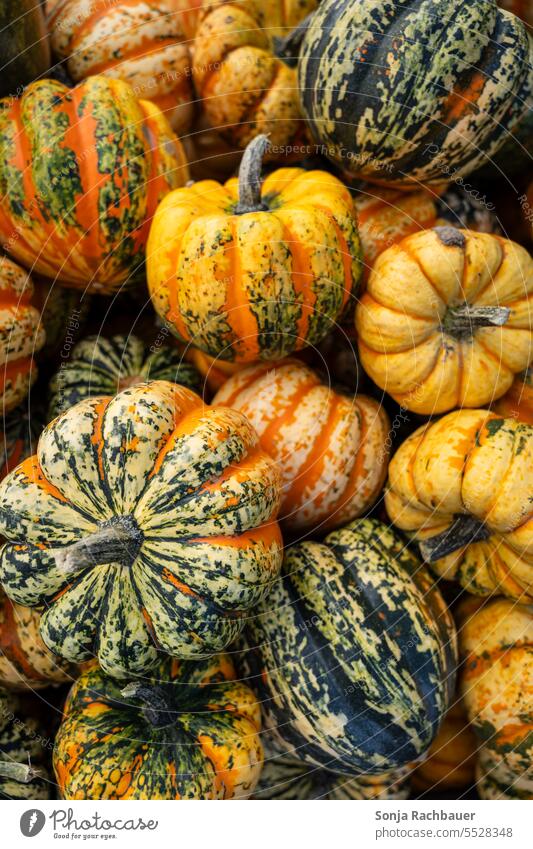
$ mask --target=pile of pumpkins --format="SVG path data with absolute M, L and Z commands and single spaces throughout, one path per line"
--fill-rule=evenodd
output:
M 19 1 L 0 10 L 0 28 L 9 50 L 0 99 L 0 348 L 2 408 L 0 510 L 0 796 L 18 799 L 402 799 L 415 796 L 533 798 L 533 380 L 532 140 L 533 52 L 528 3 L 441 0 L 437 17 L 430 0 L 232 0 Z

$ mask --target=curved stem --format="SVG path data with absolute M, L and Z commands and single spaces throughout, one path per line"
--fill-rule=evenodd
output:
M 297 67 L 298 55 L 304 38 L 315 14 L 314 10 L 306 16 L 288 35 L 283 38 L 277 37 L 273 39 L 274 52 L 277 57 L 281 59 L 290 67 Z
M 258 211 L 264 211 L 268 209 L 261 199 L 261 174 L 263 159 L 269 144 L 268 135 L 260 134 L 251 141 L 244 151 L 239 170 L 239 201 L 235 209 L 235 214 L 243 214 Z
M 26 764 L 8 761 L 0 761 L 0 776 L 17 782 L 26 784 L 39 777 L 40 773 L 34 769 L 31 765 L 29 754 L 28 755 L 28 763 Z
M 474 542 L 485 540 L 491 536 L 489 529 L 474 516 L 459 516 L 446 530 L 439 534 L 420 542 L 419 547 L 422 558 L 427 562 L 432 563 L 449 554 Z
M 121 690 L 121 695 L 125 698 L 134 698 L 139 700 L 143 705 L 143 714 L 150 724 L 157 728 L 164 727 L 175 723 L 176 713 L 170 709 L 168 700 L 162 687 L 145 685 L 140 683 L 132 682 Z
M 97 531 L 67 546 L 51 550 L 57 565 L 64 573 L 76 572 L 83 569 L 103 564 L 118 563 L 125 566 L 131 566 L 138 554 L 143 541 L 143 534 L 132 516 L 116 516 L 102 524 Z
M 483 327 L 498 327 L 504 325 L 510 317 L 510 308 L 486 306 L 488 307 L 473 307 L 466 304 L 461 306 L 449 308 L 446 313 L 442 322 L 443 331 L 457 338 L 463 338 L 472 336 L 476 329 Z

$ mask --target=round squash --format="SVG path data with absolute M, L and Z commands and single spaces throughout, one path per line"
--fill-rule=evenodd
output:
M 24 265 L 72 287 L 111 294 L 132 278 L 142 263 L 150 221 L 159 200 L 171 189 L 183 185 L 189 176 L 182 147 L 160 110 L 151 102 L 137 99 L 128 83 L 103 76 L 94 76 L 72 89 L 56 81 L 48 79 L 31 84 L 19 99 L 0 100 L 0 236 L 4 249 Z
M 170 14 L 164 3 L 152 0 L 116 0 L 112 2 L 79 4 L 79 0 L 58 0 L 48 18 L 52 49 L 57 58 L 61 60 L 73 80 L 79 82 L 91 75 L 102 74 L 131 83 L 136 97 L 150 100 L 162 110 L 176 133 L 181 134 L 189 130 L 194 110 L 189 48 L 179 22 L 179 16 Z
M 301 158 L 305 155 L 305 127 L 300 108 L 296 71 L 275 55 L 275 38 L 284 35 L 317 6 L 317 0 L 248 0 L 244 2 L 217 3 L 206 2 L 200 10 L 195 32 L 193 72 L 195 87 L 202 100 L 202 107 L 211 126 L 242 149 L 259 133 L 268 133 L 271 143 L 270 154 L 274 159 L 301 148 Z
M 12 410 L 26 398 L 29 390 L 37 376 L 37 368 L 32 357 L 43 347 L 45 340 L 45 332 L 40 319 L 40 312 L 32 305 L 33 285 L 28 273 L 5 256 L 0 256 L 0 359 L 1 411 L 2 415 Z
M 74 347 L 68 361 L 64 361 L 50 382 L 49 393 L 48 422 L 80 401 L 94 396 L 114 395 L 129 387 L 151 380 L 165 380 L 185 386 L 201 394 L 202 382 L 200 373 L 185 361 L 179 351 L 174 348 L 154 345 L 150 348 L 140 339 L 133 335 L 115 335 L 110 338 L 99 336 L 88 336 Z
M 432 790 L 448 792 L 470 787 L 475 784 L 477 753 L 477 743 L 475 735 L 469 723 L 463 704 L 458 700 L 452 706 L 446 715 L 437 735 L 429 749 L 427 757 L 418 767 L 412 775 L 413 786 L 418 793 Z
M 457 581 L 473 594 L 483 596 L 498 593 L 523 602 L 533 601 L 533 516 L 531 510 L 532 489 L 531 472 L 533 461 L 533 426 L 483 410 L 463 410 L 450 413 L 439 420 L 422 426 L 403 442 L 391 461 L 385 503 L 389 517 L 396 526 L 419 540 L 421 553 L 439 577 Z
M 278 463 L 282 473 L 283 493 L 280 514 L 289 532 L 308 531 L 319 526 L 322 531 L 338 526 L 366 512 L 372 505 L 383 487 L 388 461 L 386 442 L 390 427 L 387 415 L 377 401 L 365 395 L 345 395 L 324 384 L 314 371 L 295 359 L 274 364 L 262 363 L 243 369 L 225 382 L 214 398 L 214 403 L 227 405 L 243 413 L 258 433 L 261 445 Z
M 304 542 L 286 549 L 283 580 L 277 582 L 267 602 L 260 605 L 249 626 L 246 639 L 249 647 L 242 657 L 243 669 L 262 704 L 265 724 L 277 744 L 308 763 L 353 776 L 358 773 L 377 774 L 405 766 L 420 757 L 430 745 L 453 694 L 456 657 L 454 625 L 444 601 L 419 562 L 390 528 L 372 519 L 358 520 L 328 535 L 322 543 Z
M 440 0 L 436 15 L 434 0 L 399 0 L 393 3 L 380 0 L 322 0 L 303 40 L 298 67 L 302 107 L 316 142 L 324 146 L 325 152 L 344 169 L 363 178 L 397 185 L 442 184 L 469 173 L 491 158 L 513 130 L 519 115 L 509 109 L 510 102 L 527 103 L 525 88 L 531 93 L 531 52 L 525 26 L 519 19 L 483 0 L 457 4 L 457 0 Z
M 493 408 L 495 412 L 504 417 L 513 419 L 533 426 L 533 366 L 516 376 L 507 393 L 497 401 Z
M 62 798 L 102 800 L 187 799 L 230 799 L 245 796 L 253 791 L 260 774 L 263 756 L 260 737 L 261 711 L 253 693 L 245 684 L 235 680 L 234 668 L 228 656 L 220 655 L 196 662 L 161 661 L 154 671 L 154 678 L 130 684 L 126 688 L 94 665 L 82 674 L 70 692 L 54 749 L 54 769 Z
M 0 579 L 7 594 L 18 604 L 46 607 L 39 630 L 46 645 L 59 656 L 76 663 L 96 656 L 105 671 L 118 676 L 142 674 L 155 665 L 161 652 L 184 658 L 198 658 L 219 651 L 235 639 L 243 628 L 247 610 L 268 592 L 281 567 L 281 538 L 275 518 L 280 501 L 280 477 L 276 464 L 258 447 L 258 438 L 248 421 L 236 411 L 206 405 L 189 389 L 164 381 L 153 381 L 124 390 L 113 398 L 99 397 L 82 400 L 47 426 L 39 440 L 37 453 L 11 472 L 0 485 L 0 531 L 9 541 L 0 552 Z
M 533 741 L 531 731 L 531 711 L 533 692 L 533 608 L 503 599 L 496 599 L 483 607 L 466 622 L 460 633 L 460 648 L 463 658 L 461 685 L 468 717 L 479 740 L 480 752 L 477 773 L 479 795 L 484 799 L 533 799 Z
M 43 10 L 40 3 L 32 0 L 5 0 L 0 5 L 0 36 L 2 69 L 0 87 L 0 97 L 20 95 L 24 86 L 46 73 L 50 66 L 50 47 Z
M 147 246 L 147 268 L 149 291 L 157 312 L 180 339 L 217 358 L 239 362 L 276 359 L 319 341 L 343 312 L 351 297 L 356 298 L 361 271 L 360 250 L 354 207 L 348 190 L 332 174 L 291 168 L 275 170 L 260 184 L 261 160 L 269 140 L 260 135 L 246 149 L 238 177 L 223 186 L 213 181 L 202 181 L 168 194 L 156 211 Z
M 356 325 L 361 363 L 374 382 L 390 394 L 405 409 L 428 415 L 445 412 L 456 407 L 478 407 L 490 403 L 508 390 L 516 374 L 528 366 L 533 357 L 533 260 L 524 248 L 498 236 L 446 227 L 437 227 L 408 237 L 378 256 L 366 291 L 356 309 Z
M 18 704 L 11 694 L 0 687 L 0 800 L 20 799 L 48 799 L 52 794 L 53 786 L 46 769 L 43 765 L 47 748 L 51 746 L 50 741 L 42 736 L 41 729 L 38 723 L 33 717 L 19 716 Z

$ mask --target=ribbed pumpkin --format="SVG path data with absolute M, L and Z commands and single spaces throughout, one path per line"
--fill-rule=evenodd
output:
M 259 448 L 257 435 L 242 414 L 220 407 L 207 407 L 191 390 L 160 380 L 128 388 L 113 398 L 97 397 L 80 402 L 44 428 L 36 454 L 14 470 L 0 485 L 0 532 L 9 540 L 0 553 L 0 579 L 10 599 L 26 606 L 46 606 L 40 629 L 45 644 L 58 655 L 74 662 L 88 660 L 96 654 L 102 667 L 112 675 L 141 674 L 155 665 L 161 652 L 185 658 L 202 657 L 223 649 L 242 631 L 246 612 L 267 593 L 281 566 L 281 538 L 275 518 L 280 498 L 279 472 L 274 462 Z
M 124 80 L 132 85 L 136 96 L 150 100 L 162 110 L 175 131 L 180 134 L 189 129 L 194 109 L 189 48 L 179 22 L 179 16 L 170 14 L 164 3 L 153 0 L 119 0 L 80 4 L 78 0 L 58 0 L 48 18 L 52 49 L 74 81 L 78 82 L 91 75 L 100 74 Z
M 513 418 L 526 424 L 533 425 L 533 367 L 530 368 L 516 376 L 510 388 L 506 394 L 497 401 L 493 408 L 495 412 L 502 416 Z
M 151 218 L 161 197 L 171 189 L 183 185 L 189 176 L 183 150 L 160 110 L 151 102 L 137 99 L 128 83 L 103 76 L 94 76 L 72 89 L 50 79 L 31 84 L 19 99 L 0 100 L 0 236 L 5 249 L 26 266 L 69 286 L 107 293 L 118 290 L 141 264 Z
M 0 799 L 49 799 L 51 794 L 52 783 L 42 762 L 45 755 L 45 745 L 50 742 L 44 739 L 37 721 L 33 717 L 19 716 L 17 701 L 7 691 L 0 687 Z
M 356 297 L 361 271 L 359 239 L 354 209 L 350 194 L 340 181 L 328 173 L 291 168 L 275 170 L 260 184 L 261 159 L 269 143 L 265 136 L 259 136 L 246 148 L 238 179 L 232 179 L 223 186 L 213 181 L 202 181 L 168 194 L 156 211 L 147 246 L 147 269 L 149 289 L 156 310 L 182 341 L 190 343 L 214 357 L 240 362 L 277 359 L 320 340 L 342 313 L 351 297 Z
M 475 735 L 470 725 L 463 705 L 457 700 L 447 713 L 436 737 L 429 749 L 427 757 L 412 775 L 414 788 L 419 791 L 435 790 L 439 792 L 465 789 L 475 784 L 475 778 L 477 754 L 477 744 Z
M 533 426 L 483 410 L 464 410 L 451 413 L 418 429 L 401 445 L 390 463 L 388 489 L 385 495 L 386 510 L 393 523 L 419 540 L 422 554 L 439 576 L 460 582 L 462 586 L 477 595 L 502 594 L 525 603 L 533 601 L 533 519 L 531 511 L 532 488 L 531 471 L 533 460 Z
M 202 378 L 198 371 L 184 360 L 182 355 L 174 348 L 162 346 L 149 348 L 142 340 L 133 335 L 115 335 L 109 338 L 98 336 L 86 337 L 74 347 L 68 360 L 51 379 L 49 391 L 48 421 L 81 401 L 93 396 L 114 395 L 129 387 L 151 380 L 164 380 L 180 384 L 201 394 Z
M 415 556 L 391 529 L 373 519 L 358 520 L 328 535 L 323 543 L 303 542 L 287 549 L 283 577 L 276 585 L 267 602 L 260 605 L 247 630 L 248 651 L 242 657 L 243 669 L 262 704 L 265 724 L 276 742 L 307 762 L 350 775 L 361 773 L 377 774 L 402 767 L 416 759 L 430 746 L 453 693 L 456 657 L 454 625 L 444 601 Z
M 319 526 L 323 530 L 338 526 L 360 515 L 370 508 L 381 490 L 386 476 L 388 453 L 385 444 L 390 426 L 387 415 L 377 401 L 365 395 L 345 395 L 324 384 L 314 371 L 295 359 L 274 364 L 262 363 L 241 370 L 225 383 L 214 398 L 214 403 L 227 405 L 243 413 L 258 432 L 261 445 L 278 463 L 282 473 L 283 493 L 280 513 L 289 531 L 301 532 Z
M 203 102 L 202 107 L 211 125 L 243 149 L 259 133 L 268 133 L 272 144 L 271 152 L 274 158 L 285 153 L 284 148 L 302 146 L 302 158 L 305 154 L 305 127 L 300 108 L 296 71 L 276 56 L 274 39 L 285 34 L 318 5 L 316 0 L 290 0 L 286 3 L 281 0 L 241 0 L 237 2 L 216 3 L 206 2 L 200 12 L 195 32 L 193 72 L 196 89 Z
M 522 107 L 527 98 L 521 88 L 529 73 L 531 55 L 525 26 L 521 21 L 484 0 L 459 3 L 455 0 L 440 0 L 437 15 L 434 0 L 356 0 L 322 0 L 305 36 L 300 53 L 299 80 L 303 110 L 316 140 L 340 166 L 363 178 L 399 185 L 412 183 L 439 184 L 469 173 L 492 157 L 513 129 L 517 114 L 507 114 L 510 103 L 520 91 Z
M 46 30 L 46 25 L 41 4 L 32 0 L 5 0 L 0 6 L 0 36 L 2 63 L 2 70 L 0 86 L 0 97 L 15 96 L 20 93 L 23 87 L 46 72 L 50 65 L 50 45 Z
M 533 608 L 498 598 L 485 606 L 467 621 L 460 632 L 460 647 L 463 658 L 461 684 L 467 712 L 481 747 L 477 772 L 479 795 L 484 799 L 533 799 L 533 741 L 532 737 L 533 715 Z
M 40 320 L 39 311 L 32 305 L 33 285 L 29 275 L 15 263 L 4 256 L 0 256 L 0 383 L 2 391 L 0 409 L 3 415 L 16 407 L 27 395 L 29 389 L 37 377 L 37 368 L 32 357 L 43 347 L 45 340 L 45 332 Z
M 232 664 L 227 656 L 221 655 L 197 662 L 162 661 L 154 671 L 154 679 L 131 684 L 125 688 L 94 665 L 81 676 L 72 688 L 65 707 L 65 718 L 59 729 L 54 750 L 54 768 L 63 799 L 230 799 L 245 796 L 252 792 L 259 777 L 263 755 L 260 737 L 261 711 L 253 693 L 244 683 L 236 681 Z
M 498 236 L 446 227 L 437 227 L 408 237 L 379 256 L 370 275 L 367 289 L 356 309 L 356 323 L 361 363 L 371 378 L 407 410 L 428 415 L 445 412 L 456 407 L 478 407 L 490 403 L 508 390 L 516 373 L 525 369 L 533 358 L 533 260 L 524 248 Z
M 71 681 L 76 674 L 76 668 L 52 654 L 44 644 L 39 632 L 40 614 L 35 610 L 11 602 L 0 589 L 0 680 L 1 684 L 12 689 L 22 690 L 26 689 L 39 690 L 52 685 Z

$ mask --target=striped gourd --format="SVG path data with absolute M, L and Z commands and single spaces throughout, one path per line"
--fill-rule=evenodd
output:
M 384 773 L 409 764 L 425 752 L 436 733 L 454 690 L 456 653 L 454 625 L 444 601 L 415 556 L 388 527 L 372 519 L 358 520 L 328 535 L 323 543 L 303 542 L 287 549 L 283 577 L 253 617 L 246 635 L 248 647 L 242 658 L 243 671 L 261 701 L 265 723 L 275 741 L 307 762 L 350 775 Z
M 149 290 L 157 312 L 180 339 L 215 357 L 230 361 L 274 360 L 321 340 L 358 292 L 361 273 L 360 248 L 355 213 L 350 193 L 338 179 L 325 172 L 287 168 L 275 170 L 260 184 L 261 161 L 269 140 L 259 135 L 246 149 L 238 177 L 222 186 L 214 181 L 201 181 L 168 194 L 156 211 L 147 246 L 147 270 Z
M 374 265 L 366 291 L 356 309 L 356 326 L 361 364 L 372 379 L 406 409 L 426 415 L 446 412 L 457 407 L 480 407 L 489 404 L 508 390 L 516 374 L 526 368 L 533 359 L 533 260 L 523 247 L 498 236 L 444 226 L 411 235 L 381 254 Z
M 489 161 L 514 128 L 519 116 L 516 109 L 527 100 L 524 81 L 531 97 L 531 51 L 524 23 L 486 0 L 459 3 L 455 0 L 428 0 L 323 0 L 312 19 L 300 50 L 299 81 L 303 109 L 316 141 L 324 146 L 328 155 L 346 169 L 360 177 L 398 185 L 413 183 L 440 184 L 467 174 Z
M 282 473 L 283 493 L 280 513 L 288 532 L 308 531 L 319 526 L 322 531 L 341 525 L 365 512 L 372 506 L 383 486 L 388 462 L 388 451 L 385 445 L 390 427 L 388 416 L 378 402 L 365 395 L 346 395 L 325 384 L 312 369 L 294 359 L 272 364 L 262 363 L 245 368 L 226 381 L 214 398 L 214 403 L 227 405 L 243 413 L 257 431 L 262 446 L 278 463 Z
M 516 419 L 518 421 L 531 425 L 533 425 L 533 365 L 523 372 L 517 375 L 507 393 L 497 401 L 493 408 L 495 412 L 502 416 Z
M 152 100 L 164 113 L 176 133 L 183 134 L 189 127 L 194 113 L 194 96 L 192 90 L 189 49 L 177 15 L 171 15 L 165 5 L 157 0 L 122 0 L 82 3 L 77 0 L 58 0 L 48 18 L 52 50 L 76 83 L 92 75 L 101 74 L 126 81 L 132 85 L 137 97 Z
M 53 785 L 42 762 L 45 758 L 47 740 L 43 737 L 42 730 L 35 718 L 20 715 L 18 703 L 9 692 L 0 687 L 0 800 L 19 799 L 48 799 L 53 793 Z
M 5 256 L 0 256 L 0 384 L 2 388 L 0 410 L 4 414 L 12 410 L 23 401 L 37 376 L 37 368 L 32 357 L 43 347 L 45 340 L 45 332 L 40 319 L 40 313 L 32 304 L 33 286 L 28 273 Z
M 533 484 L 531 473 L 533 461 L 533 426 L 483 410 L 459 410 L 422 426 L 404 441 L 390 462 L 385 504 L 389 517 L 396 526 L 419 540 L 421 552 L 439 577 L 459 581 L 464 588 L 477 595 L 502 594 L 524 603 L 533 601 L 533 518 L 531 511 Z
M 164 380 L 183 385 L 201 394 L 202 378 L 198 371 L 185 361 L 177 349 L 163 346 L 149 348 L 141 339 L 133 335 L 116 335 L 109 338 L 98 336 L 88 336 L 73 348 L 70 357 L 53 377 L 50 383 L 49 392 L 48 421 L 81 401 L 93 396 L 114 395 L 129 387 L 151 380 Z
M 161 661 L 154 671 L 154 678 L 125 686 L 108 676 L 94 664 L 75 683 L 68 698 L 63 722 L 59 729 L 54 750 L 54 768 L 62 799 L 231 799 L 248 795 L 253 791 L 260 774 L 263 755 L 260 737 L 261 711 L 253 693 L 244 683 L 235 680 L 235 671 L 228 656 L 220 655 L 194 662 Z
M 258 447 L 258 438 L 248 421 L 236 411 L 204 405 L 200 397 L 184 387 L 164 381 L 153 381 L 124 390 L 113 398 L 99 397 L 83 400 L 45 427 L 36 452 L 0 483 L 0 531 L 8 540 L 0 552 L 0 579 L 11 600 L 27 606 L 46 606 L 40 629 L 45 644 L 58 655 L 75 663 L 97 656 L 102 667 L 112 675 L 141 674 L 155 665 L 161 652 L 185 658 L 202 657 L 223 649 L 242 631 L 246 612 L 267 593 L 281 566 L 281 538 L 275 518 L 281 497 L 278 466 Z
M 49 78 L 29 85 L 20 98 L 0 100 L 0 236 L 6 250 L 24 265 L 70 286 L 107 294 L 119 289 L 139 266 L 142 260 L 151 219 L 160 198 L 170 190 L 184 184 L 188 175 L 183 149 L 160 110 L 151 102 L 137 99 L 128 83 L 103 76 L 93 76 L 71 89 Z
M 481 608 L 465 623 L 460 632 L 460 648 L 463 660 L 461 686 L 468 715 L 479 741 L 480 751 L 477 771 L 478 791 L 482 799 L 533 799 L 533 712 L 532 708 L 533 684 L 533 612 L 532 607 L 497 598 Z

